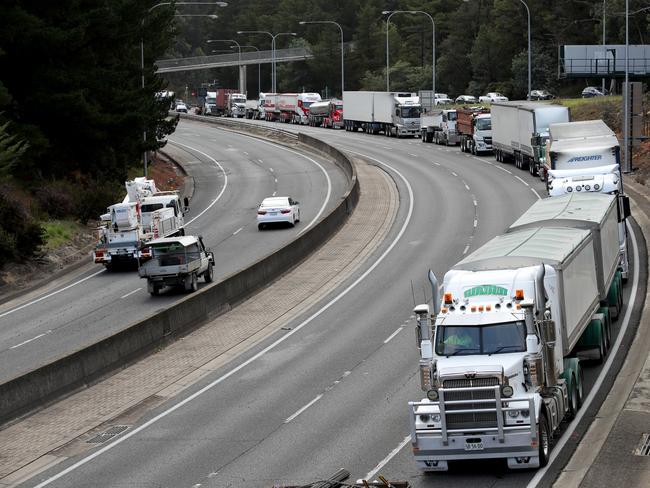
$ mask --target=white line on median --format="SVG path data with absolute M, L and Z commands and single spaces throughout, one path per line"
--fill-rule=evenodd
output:
M 526 186 L 529 187 L 530 185 L 520 177 L 516 175 L 515 176 L 516 180 L 517 179 L 521 182 Z
M 465 185 L 464 185 L 466 189 L 466 190 L 470 191 L 470 187 L 465 183 Z
M 133 294 L 138 292 L 138 291 L 142 290 L 142 287 L 140 287 L 120 297 L 122 299 L 123 299 Z
M 103 269 L 90 275 L 61 289 L 43 296 L 37 299 L 31 301 L 1 314 L 0 313 L 0 318 L 4 317 L 22 309 L 46 299 L 58 294 L 62 292 L 88 280 L 100 274 L 106 272 Z
M 234 232 L 233 231 L 233 235 L 236 235 L 243 230 L 243 227 L 241 227 Z
M 224 178 L 224 184 L 221 190 L 217 196 L 205 209 L 192 219 L 190 221 L 186 222 L 185 226 L 189 225 L 200 217 L 204 214 L 213 206 L 214 206 L 224 193 L 228 184 L 228 178 L 226 173 L 224 169 L 218 161 L 212 157 L 205 153 L 193 147 L 168 139 L 171 144 L 178 145 L 194 151 L 206 157 L 215 163 L 220 169 L 223 174 Z
M 405 437 L 399 445 L 390 453 L 372 470 L 362 479 L 370 480 L 394 457 L 410 440 L 410 435 Z
M 51 333 L 53 331 L 49 330 L 44 333 L 42 333 L 30 339 L 16 345 L 10 347 L 9 349 L 14 349 L 20 347 L 40 338 Z
M 269 167 L 269 171 L 273 173 L 274 172 L 273 168 Z
M 403 330 L 403 326 L 401 326 L 395 331 L 386 339 L 384 340 L 384 344 L 386 344 L 389 342 Z
M 320 394 L 307 404 L 301 408 L 292 415 L 285 420 L 284 423 L 286 424 L 292 421 L 293 420 L 310 407 L 323 397 L 323 394 Z
M 408 211 L 403 224 L 398 233 L 391 243 L 370 267 L 346 288 L 330 301 L 294 328 L 250 358 L 189 396 L 163 411 L 140 426 L 129 431 L 104 447 L 81 459 L 65 469 L 38 484 L 33 488 L 42 488 L 72 472 L 125 441 L 194 400 L 251 364 L 260 358 L 306 326 L 325 312 L 344 297 L 377 268 L 398 243 L 406 231 L 412 217 L 414 205 L 414 197 L 412 187 L 406 178 L 396 169 L 389 165 L 370 156 L 360 153 L 355 153 L 373 160 L 395 172 L 403 180 L 409 195 L 409 204 Z
M 542 198 L 537 191 L 533 188 L 531 188 L 531 191 L 536 195 L 538 199 L 542 199 Z

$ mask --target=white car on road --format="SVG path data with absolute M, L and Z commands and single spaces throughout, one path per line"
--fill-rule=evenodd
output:
M 503 95 L 497 92 L 490 92 L 485 95 L 479 97 L 479 102 L 482 103 L 505 102 L 510 100 L 509 99 Z
M 300 219 L 300 208 L 298 202 L 287 196 L 281 197 L 271 197 L 264 199 L 258 209 L 257 214 L 258 229 L 261 230 L 268 224 L 277 223 L 287 223 L 293 227 Z

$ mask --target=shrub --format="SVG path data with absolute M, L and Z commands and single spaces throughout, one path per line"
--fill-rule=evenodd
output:
M 34 194 L 37 201 L 40 207 L 50 218 L 59 219 L 76 214 L 74 198 L 71 185 L 61 182 L 54 182 L 52 183 L 44 183 Z
M 0 188 L 0 266 L 12 261 L 24 261 L 38 254 L 44 242 L 43 235 L 43 230 L 25 206 L 18 199 L 13 196 L 10 188 L 6 186 Z

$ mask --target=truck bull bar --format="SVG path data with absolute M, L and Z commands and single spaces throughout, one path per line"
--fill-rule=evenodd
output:
M 427 429 L 431 433 L 440 433 L 444 445 L 448 445 L 448 434 L 486 433 L 496 433 L 499 442 L 504 443 L 506 433 L 520 431 L 530 431 L 531 440 L 537 440 L 536 416 L 534 399 L 530 397 L 514 398 L 502 398 L 499 384 L 494 386 L 438 389 L 439 397 L 438 401 L 409 402 L 411 421 L 411 441 L 413 445 L 417 444 L 416 418 L 418 414 L 416 410 L 420 407 L 427 407 L 438 406 L 440 417 L 441 429 Z M 467 405 L 470 404 L 485 404 L 487 408 L 457 409 L 450 410 L 454 414 L 495 413 L 497 425 L 492 427 L 448 429 L 446 415 L 448 411 L 446 407 L 454 405 Z M 522 407 L 512 407 L 507 405 L 514 402 L 528 402 L 529 418 L 530 423 L 526 425 L 505 425 L 504 418 L 505 412 L 522 410 Z M 445 400 L 445 393 L 479 392 L 480 391 L 494 391 L 494 398 L 461 400 Z

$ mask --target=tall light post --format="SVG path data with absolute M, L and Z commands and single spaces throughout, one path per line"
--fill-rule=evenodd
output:
M 276 57 L 276 38 L 280 36 L 294 36 L 298 35 L 294 32 L 282 32 L 273 35 L 272 49 L 272 53 L 273 75 L 274 83 L 273 92 L 277 94 L 277 80 Z
M 527 4 L 524 0 L 518 0 L 523 4 L 526 9 L 527 13 L 528 33 L 528 83 L 527 100 L 530 100 L 531 95 L 532 71 L 532 65 L 531 36 L 531 18 L 529 6 Z
M 432 24 L 432 93 L 435 101 L 435 64 L 436 59 L 435 50 L 435 24 L 433 18 L 429 13 L 419 10 L 401 10 L 389 11 L 387 10 L 382 12 L 383 16 L 388 14 L 386 21 L 386 87 L 387 85 L 386 91 L 390 91 L 389 80 L 390 76 L 389 71 L 389 26 L 390 18 L 397 13 L 418 14 L 426 15 L 430 20 Z
M 603 50 L 605 49 L 606 39 L 606 0 L 603 0 L 602 15 L 602 42 Z M 603 77 L 602 80 L 602 85 L 601 87 L 603 95 L 605 94 L 605 77 Z M 607 57 L 605 54 L 605 59 L 606 61 Z
M 629 127 L 629 105 L 630 101 L 629 70 L 629 0 L 625 0 L 625 90 L 624 105 L 625 103 L 624 112 L 624 138 L 625 148 L 624 169 L 624 173 L 629 173 L 631 170 L 630 160 Z
M 272 33 L 267 31 L 251 30 L 253 31 L 237 31 L 237 35 L 248 34 L 265 34 L 271 36 L 271 44 L 272 58 L 274 51 L 273 49 L 275 40 Z M 271 77 L 271 92 L 275 92 L 274 85 L 275 87 L 275 76 L 273 63 L 272 62 Z
M 221 42 L 225 42 L 234 43 L 238 49 L 238 59 L 239 77 L 238 88 L 240 92 L 244 93 L 246 88 L 242 86 L 241 67 L 241 46 L 236 40 L 230 39 L 210 39 L 206 42 L 208 43 Z
M 334 24 L 339 28 L 341 37 L 341 97 L 343 97 L 344 87 L 344 39 L 343 30 L 340 24 L 334 21 L 300 21 L 299 23 L 300 25 L 311 24 Z
M 261 79 L 260 75 L 261 63 L 258 62 L 258 96 L 261 91 Z M 260 51 L 256 46 L 250 45 L 241 45 L 240 48 L 250 48 L 255 49 L 258 53 L 258 60 L 259 62 L 259 51 Z M 231 48 L 232 48 L 236 46 L 231 46 Z
M 183 5 L 206 5 L 223 7 L 228 6 L 228 3 L 223 1 L 213 1 L 209 2 L 203 1 L 195 1 L 191 2 L 161 2 L 152 6 L 147 10 L 146 14 L 149 14 L 155 9 L 162 6 L 168 6 L 173 4 L 174 6 Z M 144 92 L 145 84 L 144 59 L 144 24 L 146 19 L 146 15 L 141 19 L 141 41 L 140 45 L 141 57 L 141 86 Z M 145 147 L 143 153 L 144 178 L 148 176 L 147 169 L 148 165 L 146 145 L 147 139 L 146 125 L 143 130 L 143 144 Z

